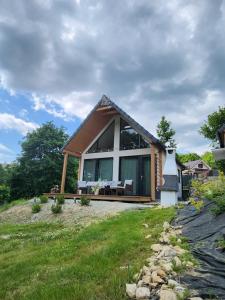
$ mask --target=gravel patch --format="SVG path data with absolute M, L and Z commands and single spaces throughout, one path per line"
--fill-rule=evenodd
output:
M 85 225 L 97 220 L 109 217 L 115 215 L 120 212 L 127 210 L 137 209 L 141 209 L 151 207 L 151 205 L 147 204 L 124 203 L 120 202 L 98 201 L 91 201 L 89 206 L 81 206 L 78 201 L 74 204 L 74 200 L 65 200 L 65 204 L 62 205 L 63 213 L 55 215 L 51 212 L 51 205 L 55 202 L 50 199 L 47 204 L 41 204 L 41 211 L 36 214 L 32 214 L 31 207 L 34 201 L 32 198 L 27 204 L 15 206 L 1 213 L 0 214 L 0 223 L 12 223 L 19 224 L 24 223 L 45 222 L 49 223 L 56 222 L 61 222 L 65 224 L 78 224 Z

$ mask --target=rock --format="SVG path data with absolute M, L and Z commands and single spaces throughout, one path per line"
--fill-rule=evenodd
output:
M 137 284 L 137 287 L 142 287 L 144 285 L 142 280 L 139 280 Z
M 126 294 L 130 297 L 128 298 L 134 299 L 136 296 L 136 291 L 137 287 L 136 284 L 126 284 Z
M 149 275 L 144 275 L 142 278 L 143 283 L 147 285 L 149 285 L 151 281 L 151 276 Z
M 177 242 L 180 243 L 182 242 L 181 239 L 178 239 Z
M 164 290 L 160 290 L 160 300 L 177 300 L 177 297 L 174 291 L 166 289 L 162 289 Z
M 145 239 L 148 239 L 152 237 L 152 235 L 150 234 L 146 236 Z
M 168 222 L 164 222 L 163 227 L 164 231 L 168 231 L 170 228 L 170 224 Z
M 172 271 L 172 263 L 168 262 L 169 263 L 161 263 L 161 266 L 164 271 L 168 273 Z
M 169 279 L 168 281 L 168 285 L 172 287 L 178 286 L 180 284 L 178 282 L 172 279 Z
M 188 268 L 192 268 L 194 265 L 191 261 L 187 261 L 189 262 L 186 262 L 186 265 Z
M 155 272 L 152 272 L 151 278 L 153 283 L 164 283 L 164 281 L 161 277 L 157 275 L 157 271 L 153 271 Z
M 169 244 L 170 242 L 168 235 L 166 233 L 162 233 L 160 239 L 159 239 L 161 243 L 164 243 Z
M 143 266 L 142 270 L 141 270 L 143 275 L 150 275 L 151 273 L 149 267 L 145 266 Z
M 171 258 L 176 256 L 177 254 L 176 250 L 169 246 L 164 246 L 163 250 L 161 252 L 157 257 L 158 258 L 164 257 Z
M 145 223 L 146 224 L 142 224 L 145 228 L 149 228 L 149 225 Z
M 182 285 L 176 285 L 174 289 L 176 291 L 180 297 L 183 297 L 184 291 L 185 293 L 186 288 L 181 286 Z
M 204 300 L 200 297 L 191 297 L 193 298 L 189 298 L 189 300 Z
M 181 260 L 176 256 L 175 255 L 174 259 L 173 259 L 176 267 L 180 267 L 182 264 Z
M 136 290 L 136 299 L 138 300 L 142 300 L 149 299 L 150 295 L 150 292 L 149 288 L 145 287 L 138 287 Z
M 151 246 L 151 250 L 153 250 L 155 252 L 159 252 L 162 248 L 163 247 L 159 244 L 154 244 L 152 245 Z
M 164 270 L 160 269 L 157 270 L 157 275 L 161 277 L 161 278 L 165 278 L 166 276 L 166 274 Z
M 173 247 L 177 254 L 177 255 L 181 255 L 187 252 L 186 251 L 186 250 L 181 248 L 180 246 L 175 246 Z

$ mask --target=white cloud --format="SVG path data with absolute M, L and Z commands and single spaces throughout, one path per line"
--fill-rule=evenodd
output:
M 31 131 L 37 128 L 38 126 L 38 124 L 31 122 L 26 121 L 11 114 L 5 113 L 0 113 L 0 129 L 7 130 L 14 130 L 18 132 L 23 135 L 26 135 L 28 131 Z

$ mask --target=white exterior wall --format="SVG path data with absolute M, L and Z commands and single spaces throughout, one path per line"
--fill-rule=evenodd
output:
M 120 150 L 120 116 L 115 116 L 117 117 L 112 118 L 103 129 L 96 137 L 92 142 L 85 150 L 81 157 L 81 169 L 79 181 L 83 179 L 83 175 L 84 161 L 86 159 L 109 158 L 113 158 L 113 180 L 117 181 L 118 179 L 119 181 L 119 159 L 120 157 L 131 156 L 146 155 L 150 155 L 150 148 L 139 149 L 129 150 Z M 90 153 L 86 153 L 89 148 L 90 148 L 106 129 L 110 124 L 114 119 L 115 121 L 114 143 L 114 150 L 109 152 Z
M 177 169 L 181 170 L 180 171 L 180 179 L 178 185 L 179 189 L 177 195 L 178 193 L 178 198 L 182 198 L 182 171 L 181 167 L 177 164 Z M 164 168 L 166 158 L 166 154 L 163 150 L 162 157 L 162 164 L 164 170 Z

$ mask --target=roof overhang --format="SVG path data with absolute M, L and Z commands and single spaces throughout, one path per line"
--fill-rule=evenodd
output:
M 119 115 L 126 121 L 141 135 L 145 138 L 147 142 L 158 145 L 159 148 L 164 149 L 165 147 L 158 140 L 127 114 L 121 109 L 112 101 L 107 97 L 104 94 L 101 99 L 89 114 L 87 117 L 77 130 L 70 138 L 61 150 L 65 153 L 66 152 L 71 155 L 79 157 L 86 149 L 90 145 L 93 140 L 109 122 L 115 115 Z

